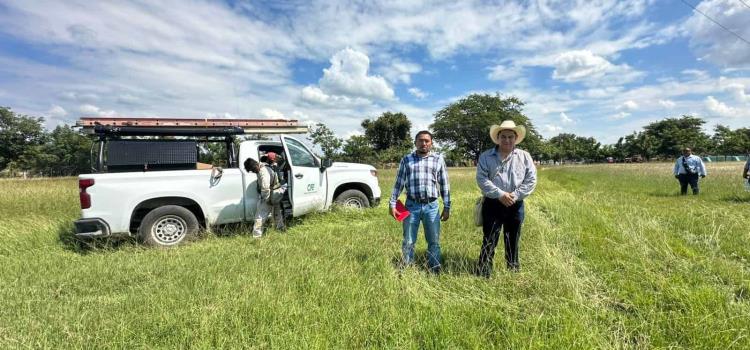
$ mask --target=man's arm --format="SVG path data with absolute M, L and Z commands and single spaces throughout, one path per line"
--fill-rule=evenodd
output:
M 262 201 L 266 201 L 270 198 L 270 194 L 271 190 L 270 188 L 271 180 L 269 170 L 267 167 L 262 167 L 258 173 L 258 181 L 260 185 L 260 198 Z
M 441 215 L 441 220 L 444 221 L 448 220 L 450 215 L 451 202 L 450 191 L 450 186 L 447 171 L 447 167 L 442 156 L 440 156 L 439 161 L 438 182 L 440 186 L 440 193 L 443 200 L 443 211 Z
M 389 212 L 392 217 L 397 218 L 396 202 L 404 186 L 406 180 L 407 174 L 407 170 L 408 162 L 407 157 L 402 158 L 400 163 L 395 182 L 389 202 Z
M 537 181 L 537 172 L 532 158 L 529 153 L 524 153 L 524 163 L 526 167 L 525 177 L 522 182 L 514 192 L 515 201 L 522 200 L 530 195 L 534 191 Z
M 477 163 L 476 181 L 478 185 L 484 196 L 491 198 L 498 198 L 505 193 L 497 187 L 492 182 L 489 177 L 489 172 L 495 170 L 490 168 L 488 162 L 486 154 L 485 156 L 480 156 L 478 164 Z

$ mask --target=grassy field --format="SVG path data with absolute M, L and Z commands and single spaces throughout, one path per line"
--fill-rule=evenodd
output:
M 273 232 L 259 241 L 251 238 L 247 226 L 210 234 L 175 249 L 145 249 L 129 241 L 91 247 L 71 241 L 72 222 L 79 216 L 76 179 L 0 180 L 0 348 L 413 348 L 690 348 L 750 349 L 750 194 L 743 191 L 739 176 L 742 164 L 711 164 L 700 196 L 678 197 L 678 183 L 671 175 L 671 164 L 629 164 L 541 168 L 538 189 L 527 202 L 527 214 L 521 244 L 521 273 L 504 271 L 501 246 L 495 274 L 489 281 L 471 275 L 481 241 L 480 230 L 471 224 L 471 206 L 478 194 L 472 169 L 450 169 L 454 208 L 451 219 L 442 226 L 443 275 L 428 275 L 422 258 L 417 266 L 398 270 L 401 227 L 386 215 L 385 205 L 363 212 L 341 210 L 305 217 L 285 233 Z M 394 177 L 393 170 L 380 172 L 381 186 L 387 199 Z M 422 234 L 416 252 L 423 257 L 426 247 Z

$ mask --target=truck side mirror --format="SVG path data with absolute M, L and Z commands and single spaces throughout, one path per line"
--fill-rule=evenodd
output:
M 331 159 L 323 159 L 320 167 L 321 172 L 328 168 L 329 168 L 332 166 L 333 162 Z

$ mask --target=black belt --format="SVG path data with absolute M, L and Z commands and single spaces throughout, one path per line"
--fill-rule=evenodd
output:
M 426 198 L 422 198 L 416 199 L 418 198 L 413 198 L 409 197 L 408 199 L 414 202 L 425 204 L 430 203 L 436 200 L 438 199 L 435 197 Z

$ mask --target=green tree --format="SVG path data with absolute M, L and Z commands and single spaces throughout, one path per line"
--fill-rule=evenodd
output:
M 90 155 L 92 143 L 92 139 L 86 136 L 66 125 L 58 126 L 49 134 L 49 141 L 43 145 L 43 153 L 54 157 L 57 162 L 48 165 L 44 172 L 49 175 L 76 175 L 82 173 L 90 172 Z
M 377 151 L 383 151 L 395 145 L 401 146 L 404 142 L 410 143 L 410 135 L 411 123 L 405 114 L 401 113 L 384 112 L 381 116 L 374 120 L 365 119 L 361 124 L 365 132 L 365 136 L 375 149 Z
M 633 132 L 632 134 L 625 137 L 623 146 L 626 154 L 629 156 L 642 156 L 648 161 L 658 154 L 658 150 L 657 146 L 659 143 L 658 139 L 647 132 Z
M 335 159 L 338 155 L 343 143 L 342 139 L 336 137 L 336 136 L 324 123 L 317 123 L 310 131 L 309 138 L 314 144 L 320 147 L 323 152 L 325 158 Z
M 45 143 L 27 148 L 14 164 L 17 168 L 46 176 L 67 176 L 90 172 L 90 161 L 92 140 L 88 137 L 74 130 L 70 126 L 62 125 L 55 128 L 52 132 L 47 135 Z
M 489 137 L 489 129 L 492 124 L 500 124 L 503 120 L 513 120 L 516 124 L 525 125 L 527 132 L 526 138 L 520 146 L 537 158 L 542 152 L 542 145 L 541 138 L 531 122 L 522 112 L 523 102 L 515 97 L 502 98 L 499 94 L 495 95 L 483 94 L 473 94 L 447 106 L 436 113 L 434 123 L 429 127 L 434 131 L 435 139 L 446 147 L 465 150 L 465 158 L 477 160 L 483 151 L 495 146 Z
M 365 163 L 374 163 L 376 159 L 375 152 L 367 137 L 363 135 L 354 135 L 345 141 L 343 147 L 342 158 L 344 161 Z
M 608 157 L 611 157 L 616 158 L 617 156 L 617 150 L 615 145 L 609 144 L 605 144 L 607 145 L 602 145 L 598 152 L 598 155 L 596 159 L 601 161 Z
M 713 145 L 711 152 L 718 155 L 734 155 L 743 154 L 749 150 L 750 150 L 750 136 L 746 128 L 742 128 L 735 130 L 733 130 L 726 126 L 720 125 L 716 125 L 714 129 L 714 134 L 711 139 Z
M 576 135 L 566 133 L 562 133 L 558 135 L 549 139 L 549 144 L 553 145 L 554 149 L 555 149 L 554 158 L 560 161 L 573 159 L 577 158 L 576 141 Z
M 44 143 L 46 139 L 46 135 L 43 126 L 44 118 L 16 114 L 9 107 L 0 107 L 0 170 L 6 168 L 11 161 L 17 164 L 26 162 L 21 162 L 21 156 L 32 148 L 40 145 Z
M 614 146 L 614 153 L 611 155 L 621 161 L 626 157 L 628 156 L 628 151 L 626 147 L 626 142 L 625 137 L 620 137 L 617 142 Z
M 585 137 L 577 136 L 574 134 L 562 133 L 550 139 L 549 143 L 554 146 L 558 160 L 579 160 L 581 159 L 591 161 L 600 159 L 599 151 L 601 144 L 592 137 L 587 138 Z
M 702 127 L 705 122 L 701 118 L 685 115 L 680 118 L 669 118 L 652 123 L 644 127 L 644 137 L 648 137 L 650 144 L 653 148 L 653 155 L 658 155 L 664 157 L 672 157 L 679 154 L 684 147 L 690 147 L 697 153 L 702 153 L 708 151 L 710 147 L 710 141 L 709 136 L 702 131 Z

